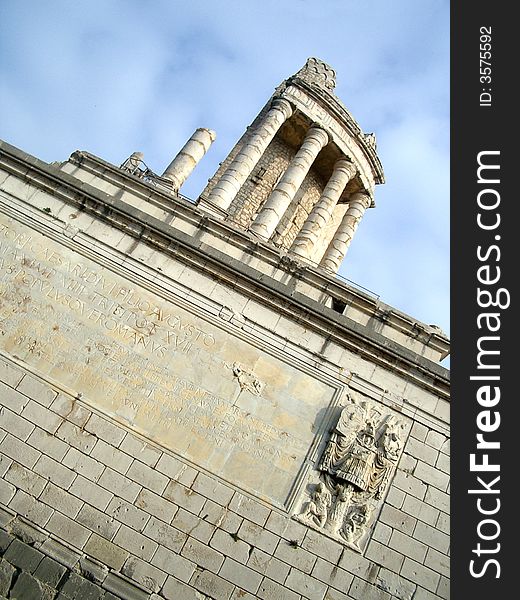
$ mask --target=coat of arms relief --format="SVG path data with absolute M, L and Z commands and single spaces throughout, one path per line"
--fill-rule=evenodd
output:
M 406 424 L 390 411 L 367 400 L 359 400 L 349 395 L 347 405 L 343 408 L 329 440 L 317 466 L 319 480 L 315 484 L 307 502 L 302 503 L 302 511 L 294 518 L 360 552 L 361 544 L 372 525 L 402 452 L 405 439 Z

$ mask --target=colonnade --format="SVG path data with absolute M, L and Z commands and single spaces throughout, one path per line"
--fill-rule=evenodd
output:
M 282 125 L 294 113 L 291 105 L 286 99 L 275 99 L 270 108 L 216 183 L 207 200 L 223 210 L 227 210 Z M 260 239 L 269 240 L 311 168 L 320 151 L 330 142 L 329 133 L 314 123 L 308 130 L 301 145 L 249 228 Z M 290 252 L 305 259 L 312 259 L 323 228 L 332 216 L 333 212 L 347 185 L 357 174 L 356 166 L 345 156 L 336 161 L 331 175 L 320 197 L 313 207 L 309 215 L 290 248 Z M 320 267 L 336 273 L 347 252 L 355 232 L 365 211 L 371 204 L 370 194 L 364 190 L 350 195 L 346 212 L 320 262 Z

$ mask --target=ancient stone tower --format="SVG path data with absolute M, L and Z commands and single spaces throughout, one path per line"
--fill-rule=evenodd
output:
M 296 258 L 336 273 L 344 257 L 358 224 L 366 209 L 374 206 L 374 185 L 383 182 L 382 168 L 375 149 L 374 134 L 365 134 L 333 92 L 335 85 L 335 72 L 321 61 L 311 58 L 299 72 L 281 85 L 233 149 L 201 195 L 200 206 L 226 218 L 255 234 L 261 240 L 270 241 Z
M 427 600 L 449 597 L 449 373 L 438 363 L 449 353 L 449 342 L 439 328 L 422 323 L 335 276 L 366 210 L 374 206 L 374 188 L 384 180 L 373 134 L 365 134 L 334 93 L 335 73 L 328 65 L 311 57 L 301 70 L 281 84 L 194 202 L 181 194 L 182 185 L 215 140 L 215 132 L 200 127 L 159 176 L 136 151 L 118 167 L 81 150 L 64 162 L 47 164 L 2 141 L 0 154 L 0 595 L 16 598 L 194 599 Z

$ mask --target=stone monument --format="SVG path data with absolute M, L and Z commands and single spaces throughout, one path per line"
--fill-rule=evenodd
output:
M 449 341 L 439 328 L 424 324 L 381 301 L 377 295 L 337 277 L 339 267 L 375 203 L 375 188 L 385 181 L 374 134 L 364 133 L 335 93 L 336 72 L 318 58 L 310 58 L 296 74 L 281 83 L 194 201 L 179 192 L 199 160 L 210 160 L 215 132 L 201 126 L 160 175 L 138 151 L 117 166 L 79 149 L 63 162 L 48 164 L 2 141 L 0 151 L 0 597 L 183 600 L 187 599 L 430 600 L 449 597 L 449 372 L 439 364 L 449 353 Z

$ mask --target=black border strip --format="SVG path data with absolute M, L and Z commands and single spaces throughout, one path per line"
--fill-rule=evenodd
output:
M 516 120 L 513 111 L 516 77 L 515 59 L 519 54 L 515 48 L 513 3 L 459 0 L 451 2 L 451 233 L 452 355 L 451 359 L 453 448 L 452 457 L 451 584 L 452 598 L 493 599 L 516 597 L 515 560 L 517 539 L 516 492 L 513 487 L 520 478 L 516 465 L 518 457 L 515 407 L 517 396 L 514 376 L 516 319 L 515 314 L 514 273 L 518 272 L 519 251 L 516 245 L 515 195 L 512 188 Z M 480 426 L 496 430 L 482 433 L 485 440 L 501 443 L 499 449 L 477 449 L 480 413 Z M 483 464 L 487 453 L 489 462 L 501 471 L 470 470 L 471 453 L 475 455 L 475 464 Z M 481 163 L 500 167 L 496 169 L 483 168 L 478 182 L 479 152 Z M 491 297 L 497 306 L 484 307 Z M 500 275 L 496 283 L 485 283 L 481 280 L 494 280 Z M 491 407 L 498 394 L 500 388 L 500 400 Z M 487 492 L 478 477 L 490 488 Z M 487 389 L 489 405 L 485 406 Z

